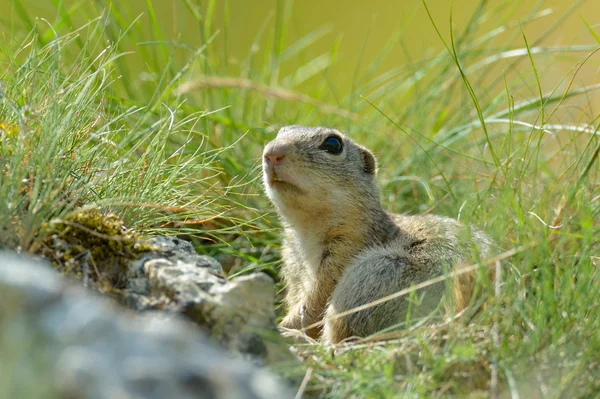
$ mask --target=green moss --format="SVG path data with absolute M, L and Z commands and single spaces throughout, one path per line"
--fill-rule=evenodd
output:
M 152 250 L 135 231 L 126 227 L 123 221 L 113 214 L 102 212 L 96 209 L 75 212 L 65 219 L 53 222 L 50 233 L 44 241 L 42 255 L 51 261 L 64 274 L 80 279 L 85 279 L 96 288 L 102 292 L 117 290 L 124 287 L 127 275 L 127 266 L 130 261 L 136 259 L 140 253 Z

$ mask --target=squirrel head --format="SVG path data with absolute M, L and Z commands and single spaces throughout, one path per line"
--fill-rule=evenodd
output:
M 302 216 L 306 217 L 306 213 L 334 215 L 343 213 L 352 208 L 359 208 L 371 205 L 379 206 L 379 196 L 375 181 L 377 165 L 375 158 L 369 150 L 353 141 L 335 129 L 322 127 L 285 126 L 281 129 L 274 140 L 265 147 L 262 160 L 265 191 L 285 219 L 294 219 Z

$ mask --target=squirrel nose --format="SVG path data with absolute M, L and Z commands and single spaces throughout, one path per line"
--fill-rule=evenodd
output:
M 285 158 L 285 154 L 281 151 L 270 151 L 264 154 L 265 161 L 269 164 L 275 165 L 278 164 Z

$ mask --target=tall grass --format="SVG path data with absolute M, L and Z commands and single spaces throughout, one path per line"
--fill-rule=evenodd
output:
M 276 277 L 278 269 L 278 222 L 260 191 L 259 164 L 261 148 L 283 124 L 329 125 L 342 129 L 377 153 L 381 168 L 379 177 L 384 205 L 393 212 L 445 214 L 480 227 L 494 238 L 501 261 L 494 264 L 497 283 L 483 282 L 479 288 L 487 299 L 477 315 L 436 326 L 423 326 L 396 333 L 391 340 L 373 339 L 335 349 L 309 344 L 295 347 L 308 368 L 285 371 L 307 379 L 306 392 L 323 397 L 429 397 L 470 395 L 474 397 L 597 397 L 600 391 L 599 280 L 600 201 L 598 155 L 600 148 L 597 78 L 598 27 L 584 20 L 581 28 L 590 35 L 579 44 L 558 47 L 545 44 L 577 9 L 577 4 L 536 38 L 527 35 L 529 24 L 549 19 L 553 14 L 540 1 L 533 10 L 517 14 L 512 2 L 480 3 L 464 29 L 444 33 L 431 13 L 431 27 L 445 47 L 443 51 L 388 71 L 381 71 L 382 61 L 394 51 L 405 35 L 394 35 L 375 60 L 362 59 L 351 78 L 353 90 L 344 97 L 338 94 L 332 67 L 339 56 L 335 40 L 329 53 L 304 59 L 312 44 L 329 37 L 326 29 L 311 33 L 294 43 L 285 43 L 285 30 L 291 14 L 291 2 L 277 1 L 273 22 L 256 35 L 255 43 L 265 49 L 266 58 L 250 49 L 247 58 L 234 67 L 227 63 L 227 30 L 216 32 L 214 0 L 202 6 L 187 0 L 177 4 L 195 17 L 201 42 L 196 48 L 182 39 L 170 41 L 161 29 L 161 18 L 147 1 L 145 14 L 139 18 L 127 5 L 96 2 L 97 10 L 69 9 L 59 2 L 52 28 L 36 19 L 16 0 L 12 34 L 22 41 L 4 48 L 0 124 L 4 123 L 1 146 L 0 227 L 4 229 L 4 245 L 34 248 L 48 226 L 81 207 L 99 207 L 119 212 L 129 224 L 149 233 L 172 228 L 196 241 L 199 250 L 216 255 L 235 274 L 261 268 Z M 298 68 L 286 75 L 284 66 L 303 59 Z M 68 27 L 87 18 L 93 21 L 75 31 Z M 429 13 L 426 3 L 416 3 L 415 12 Z M 560 65 L 570 65 L 565 74 Z
M 0 188 L 0 225 L 3 229 L 1 244 L 36 252 L 46 232 L 70 213 L 92 207 L 119 213 L 132 228 L 150 229 L 183 221 L 191 222 L 210 218 L 226 209 L 221 194 L 212 189 L 208 183 L 221 173 L 213 161 L 221 149 L 205 146 L 206 136 L 197 129 L 207 112 L 181 113 L 179 101 L 162 101 L 159 107 L 132 104 L 126 105 L 115 94 L 115 65 L 122 56 L 113 49 L 119 46 L 103 44 L 101 23 L 98 18 L 77 31 L 48 40 L 47 44 L 36 45 L 40 33 L 26 35 L 16 51 L 5 49 L 6 71 L 3 75 L 0 109 L 2 136 L 0 151 L 2 184 Z M 89 36 L 83 44 L 78 40 L 82 34 Z

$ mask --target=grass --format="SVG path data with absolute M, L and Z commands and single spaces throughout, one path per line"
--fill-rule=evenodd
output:
M 214 31 L 216 1 L 201 6 L 186 0 L 177 4 L 196 19 L 201 45 L 193 46 L 181 39 L 169 41 L 161 28 L 161 17 L 149 0 L 141 18 L 124 5 L 95 2 L 96 9 L 69 7 L 58 1 L 52 23 L 37 20 L 19 0 L 13 0 L 11 19 L 4 21 L 9 42 L 2 46 L 0 117 L 0 246 L 40 253 L 56 226 L 85 209 L 115 213 L 140 234 L 177 233 L 192 240 L 199 251 L 217 256 L 232 276 L 258 269 L 277 277 L 279 253 L 278 221 L 260 190 L 259 152 L 282 124 L 328 125 L 340 128 L 377 153 L 381 167 L 379 179 L 385 206 L 395 212 L 444 214 L 478 226 L 493 237 L 503 261 L 494 266 L 498 284 L 483 282 L 480 288 L 488 300 L 471 322 L 460 321 L 397 332 L 386 341 L 374 339 L 334 349 L 318 345 L 297 345 L 304 368 L 281 369 L 284 374 L 306 379 L 304 394 L 325 397 L 597 397 L 600 393 L 600 270 L 600 196 L 598 152 L 600 148 L 597 71 L 598 26 L 584 19 L 585 43 L 559 47 L 546 46 L 543 42 L 557 33 L 568 15 L 562 16 L 537 38 L 527 36 L 528 25 L 550 17 L 543 5 L 519 15 L 506 0 L 492 7 L 483 0 L 463 30 L 442 31 L 430 13 L 432 27 L 446 47 L 443 51 L 385 72 L 379 67 L 403 37 L 396 34 L 371 63 L 363 58 L 351 79 L 353 89 L 345 98 L 338 95 L 333 67 L 339 56 L 336 44 L 329 53 L 307 59 L 312 44 L 328 33 L 320 29 L 289 45 L 284 34 L 291 14 L 288 2 L 277 2 L 273 23 L 255 38 L 265 54 L 252 51 L 235 67 L 227 63 L 227 32 Z M 425 3 L 416 5 L 417 12 L 429 12 Z M 568 73 L 559 73 L 561 65 L 569 65 Z

